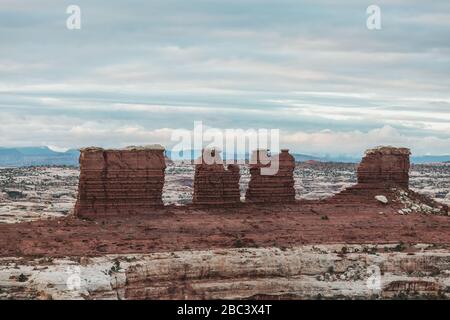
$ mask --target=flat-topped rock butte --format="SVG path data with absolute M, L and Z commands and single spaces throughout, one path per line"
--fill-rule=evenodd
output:
M 158 145 L 144 147 L 131 147 L 121 150 L 107 150 L 99 148 L 86 148 L 80 150 L 80 176 L 78 198 L 75 207 L 76 214 L 81 217 L 104 215 L 139 213 L 145 213 L 149 211 L 155 206 L 162 206 L 162 191 L 164 183 L 164 172 L 166 167 L 163 147 Z
M 407 179 L 409 150 L 389 147 L 377 148 L 367 153 L 358 170 L 358 184 L 330 198 L 320 201 L 296 201 L 291 198 L 291 159 L 286 150 L 281 153 L 281 157 L 285 157 L 286 163 L 281 165 L 287 202 L 263 203 L 237 202 L 236 183 L 237 171 L 233 168 L 227 170 L 222 166 L 200 164 L 196 173 L 196 199 L 203 205 L 162 206 L 160 201 L 164 174 L 164 154 L 162 148 L 149 147 L 120 150 L 84 149 L 80 159 L 81 169 L 78 199 L 75 216 L 13 225 L 0 225 L 1 256 L 30 256 L 101 255 L 107 253 L 130 253 L 168 251 L 187 249 L 229 248 L 239 246 L 288 246 L 319 243 L 391 243 L 400 241 L 410 243 L 450 243 L 450 221 L 447 207 L 408 190 Z M 231 202 L 237 205 L 232 207 L 210 205 Z M 381 194 L 388 200 L 387 204 L 381 203 L 376 197 Z M 211 196 L 206 189 L 222 187 Z M 386 158 L 396 160 L 387 165 Z M 372 171 L 374 179 L 367 179 Z M 230 175 L 225 182 L 224 174 Z M 142 187 L 136 188 L 133 181 Z
M 409 157 L 411 153 L 409 149 L 405 148 L 380 147 L 367 150 L 358 168 L 358 184 L 376 185 L 377 184 L 398 186 L 407 189 L 409 186 L 409 178 L 410 162 Z

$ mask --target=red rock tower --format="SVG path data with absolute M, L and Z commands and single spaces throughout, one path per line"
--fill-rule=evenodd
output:
M 233 164 L 227 166 L 227 169 L 224 168 L 223 162 L 218 151 L 214 149 L 203 150 L 202 155 L 197 161 L 195 168 L 194 187 L 193 204 L 198 205 L 236 205 L 240 203 L 240 192 L 239 187 L 240 173 L 239 166 Z M 203 156 L 208 154 L 208 160 Z
M 80 175 L 78 196 L 75 208 L 75 214 L 80 217 L 89 217 L 132 214 L 137 213 L 150 213 L 155 206 L 162 206 L 162 191 L 164 183 L 164 175 L 166 166 L 163 147 L 158 145 L 143 147 L 130 147 L 119 150 L 107 150 L 100 148 L 89 148 L 81 149 L 80 158 Z
M 295 201 L 295 194 L 293 172 L 295 168 L 295 160 L 293 156 L 289 154 L 289 150 L 285 149 L 282 149 L 280 154 L 270 158 L 267 150 L 260 150 L 254 151 L 251 159 L 250 170 L 251 177 L 246 194 L 246 202 L 257 203 L 272 203 L 274 202 L 287 203 Z M 274 165 L 273 161 L 278 161 L 278 170 L 274 173 L 265 174 L 262 171 L 263 168 L 268 168 Z M 272 161 L 269 163 L 263 159 Z
M 359 164 L 357 172 L 359 184 L 388 185 L 396 185 L 406 189 L 409 187 L 409 176 L 410 162 L 409 158 L 411 153 L 409 149 L 405 148 L 398 148 L 383 146 L 367 150 L 360 164 Z

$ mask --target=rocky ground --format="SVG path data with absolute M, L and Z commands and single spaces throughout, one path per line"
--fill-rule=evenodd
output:
M 0 223 L 10 223 L 62 216 L 69 214 L 72 210 L 76 199 L 79 170 L 74 167 L 34 167 L 32 168 L 6 168 L 0 169 Z M 296 198 L 309 200 L 324 199 L 343 190 L 356 182 L 356 166 L 352 164 L 330 163 L 298 163 L 294 172 L 295 178 Z M 415 165 L 411 171 L 411 189 L 434 199 L 442 203 L 450 205 L 450 165 L 439 164 L 433 165 Z M 181 205 L 190 203 L 192 199 L 193 188 L 194 166 L 180 162 L 169 166 L 166 170 L 166 182 L 164 187 L 163 198 L 165 204 Z M 241 167 L 241 196 L 244 197 L 249 179 L 248 167 Z
M 191 205 L 193 169 L 191 165 L 168 166 L 163 198 L 167 206 L 143 216 L 114 217 L 92 220 L 77 219 L 70 214 L 76 198 L 78 175 L 78 168 L 38 168 L 0 169 L 0 299 L 204 299 L 233 298 L 308 299 L 331 298 L 347 299 L 398 298 L 450 298 L 450 217 L 446 205 L 450 198 L 450 167 L 445 165 L 414 166 L 411 173 L 412 190 L 392 189 L 362 189 L 355 186 L 355 165 L 345 164 L 305 163 L 297 165 L 295 172 L 297 203 L 269 206 L 244 204 L 233 208 L 202 209 Z M 248 180 L 248 169 L 242 169 L 241 190 L 243 196 Z
M 74 256 L 128 253 L 141 253 L 184 250 L 204 250 L 213 248 L 264 247 L 272 246 L 289 247 L 302 244 L 341 243 L 355 244 L 370 243 L 390 243 L 394 242 L 444 244 L 450 243 L 450 220 L 448 208 L 413 192 L 395 189 L 384 190 L 386 201 L 378 201 L 379 190 L 356 189 L 356 191 L 346 191 L 326 200 L 301 200 L 291 204 L 256 205 L 243 203 L 237 207 L 227 208 L 203 208 L 191 205 L 181 206 L 169 205 L 163 208 L 155 209 L 144 215 L 115 216 L 84 220 L 73 216 L 13 224 L 0 224 L 0 256 L 39 256 L 60 257 L 69 253 Z M 403 212 L 406 208 L 411 211 Z
M 77 168 L 69 167 L 40 167 L 36 168 L 6 168 L 0 169 L 0 223 L 11 223 L 64 216 L 68 215 L 72 211 L 76 199 L 79 173 Z
M 399 243 L 388 245 L 311 245 L 282 248 L 275 247 L 176 251 L 146 254 L 108 255 L 93 257 L 35 258 L 31 260 L 22 258 L 0 258 L 0 299 L 14 298 L 21 299 L 308 299 L 450 299 L 450 257 L 449 248 L 444 246 L 419 244 L 410 246 Z

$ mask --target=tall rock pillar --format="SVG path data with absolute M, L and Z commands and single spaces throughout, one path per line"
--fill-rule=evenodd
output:
M 396 185 L 406 189 L 409 187 L 410 150 L 406 148 L 398 148 L 383 146 L 367 150 L 357 170 L 358 182 L 360 184 L 389 185 Z
M 240 192 L 239 188 L 240 172 L 238 165 L 231 164 L 225 169 L 223 162 L 218 151 L 214 149 L 207 150 L 203 150 L 200 158 L 196 160 L 194 183 L 194 187 L 193 204 L 198 205 L 210 205 L 214 206 L 231 205 L 235 205 L 240 203 Z M 208 155 L 208 159 L 205 159 L 204 155 Z
M 250 165 L 250 180 L 246 195 L 246 202 L 255 203 L 287 203 L 295 201 L 294 179 L 293 174 L 295 167 L 295 160 L 293 156 L 289 154 L 289 150 L 282 148 L 281 153 L 272 157 L 268 155 L 268 150 L 258 150 L 253 152 Z M 274 166 L 273 160 L 278 162 L 278 170 L 272 173 L 264 174 L 263 169 Z M 270 163 L 262 160 L 264 159 L 270 161 Z
M 89 148 L 81 149 L 80 156 L 80 175 L 78 196 L 75 208 L 75 214 L 80 217 L 90 217 L 120 215 L 139 213 L 150 213 L 155 207 L 162 206 L 162 191 L 164 183 L 165 166 L 164 147 L 157 145 L 145 147 L 130 147 L 118 150 L 97 148 Z

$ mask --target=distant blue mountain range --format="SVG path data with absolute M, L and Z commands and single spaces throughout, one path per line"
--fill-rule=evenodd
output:
M 57 152 L 47 147 L 32 147 L 0 148 L 0 167 L 46 166 L 51 165 L 59 166 L 63 165 L 70 166 L 78 166 L 79 162 L 79 151 L 74 149 L 69 150 L 65 152 Z M 344 155 L 315 156 L 311 155 L 296 153 L 292 153 L 296 160 L 300 162 L 311 160 L 325 162 L 337 162 L 358 163 L 361 159 L 360 157 Z M 411 162 L 417 164 L 450 162 L 450 155 L 444 156 L 439 156 L 427 155 L 425 156 L 415 156 L 411 157 Z M 166 153 L 169 158 L 175 160 L 186 160 L 195 159 L 200 156 L 200 151 L 191 150 L 187 150 L 178 155 L 167 150 Z M 232 158 L 245 159 L 249 159 L 249 154 L 243 154 L 239 155 L 231 155 Z M 228 159 L 226 154 L 223 159 Z
M 314 157 L 306 155 L 293 154 L 297 161 L 301 161 L 314 160 L 326 162 L 336 162 L 355 163 L 359 163 L 362 159 L 360 157 L 350 156 L 344 155 L 336 156 Z M 437 156 L 431 155 L 427 155 L 423 156 L 410 156 L 411 163 L 416 164 L 439 163 L 443 163 L 450 162 L 450 155 Z
M 426 156 L 416 156 L 418 157 L 412 156 L 411 159 L 412 163 L 416 164 L 435 163 L 450 163 L 450 155 L 438 156 L 428 155 Z
M 47 147 L 30 147 L 8 148 L 0 148 L 0 167 L 11 167 L 34 166 L 61 165 L 74 166 L 78 166 L 79 150 L 69 150 L 65 152 L 56 152 Z

